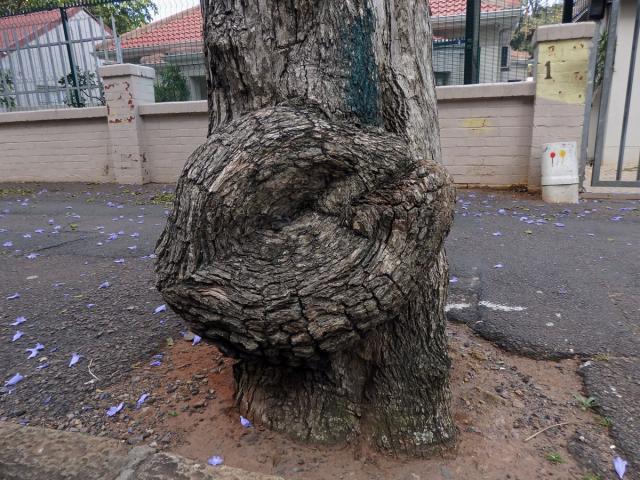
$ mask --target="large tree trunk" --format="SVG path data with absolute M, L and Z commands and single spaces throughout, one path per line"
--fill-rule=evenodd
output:
M 434 87 L 431 69 L 431 38 L 426 0 L 209 0 L 204 2 L 206 51 L 209 65 L 210 136 L 207 142 L 192 155 L 179 181 L 174 209 L 158 245 L 158 286 L 169 304 L 188 321 L 194 330 L 239 360 L 234 369 L 237 402 L 243 414 L 257 422 L 304 440 L 337 442 L 364 436 L 383 449 L 422 455 L 435 445 L 452 440 L 455 432 L 449 409 L 448 368 L 444 307 L 448 280 L 447 264 L 442 245 L 452 222 L 454 191 L 446 171 L 441 167 Z

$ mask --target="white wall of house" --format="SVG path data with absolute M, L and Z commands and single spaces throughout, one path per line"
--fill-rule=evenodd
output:
M 12 95 L 15 99 L 17 109 L 24 110 L 67 105 L 68 92 L 58 83 L 60 79 L 70 73 L 67 49 L 64 43 L 64 32 L 61 24 L 36 37 L 27 45 L 11 50 L 7 56 L 0 56 L 0 70 L 11 72 L 16 93 Z M 68 25 L 70 37 L 72 41 L 74 60 L 81 71 L 96 72 L 98 67 L 104 63 L 103 59 L 95 55 L 95 42 L 73 43 L 75 39 L 102 38 L 101 24 L 83 10 L 69 19 Z M 90 95 L 99 96 L 97 90 Z M 4 108 L 0 104 L 0 112 Z

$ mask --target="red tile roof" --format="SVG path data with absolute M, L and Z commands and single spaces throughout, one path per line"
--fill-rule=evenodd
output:
M 202 41 L 203 31 L 200 7 L 194 7 L 166 18 L 131 31 L 121 36 L 121 44 L 123 49 L 173 45 L 191 42 L 197 43 Z M 455 16 L 464 15 L 466 11 L 466 0 L 429 0 L 432 16 Z M 508 9 L 518 9 L 520 5 L 520 0 L 482 0 L 481 7 L 482 12 L 493 12 Z
M 429 3 L 432 17 L 451 16 L 456 16 L 465 15 L 466 11 L 467 0 L 430 0 Z M 494 12 L 504 10 L 518 9 L 520 6 L 520 0 L 481 0 L 481 12 Z
M 121 35 L 121 44 L 123 49 L 159 46 L 191 42 L 202 42 L 203 34 L 202 18 L 200 7 L 193 7 L 161 20 L 149 24 Z
M 51 30 L 61 23 L 61 19 L 59 10 L 50 10 L 48 11 L 36 12 L 31 14 L 0 17 L 0 48 L 7 49 L 15 48 L 16 45 L 23 46 Z M 67 13 L 70 18 L 78 13 L 82 9 L 78 8 L 68 8 Z

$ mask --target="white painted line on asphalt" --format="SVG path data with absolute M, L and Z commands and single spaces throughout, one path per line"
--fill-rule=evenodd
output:
M 494 303 L 487 301 L 480 301 L 479 304 L 480 305 L 493 310 L 498 311 L 509 312 L 526 310 L 526 307 L 518 306 L 512 306 L 502 305 Z
M 451 304 L 447 304 L 445 307 L 445 312 L 448 312 L 452 310 L 462 310 L 471 307 L 471 304 L 467 303 L 455 303 Z

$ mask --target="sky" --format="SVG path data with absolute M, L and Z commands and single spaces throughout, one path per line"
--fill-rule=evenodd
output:
M 154 17 L 154 21 L 160 19 L 165 18 L 173 14 L 177 13 L 194 6 L 199 5 L 199 0 L 154 0 L 158 8 L 158 14 Z

